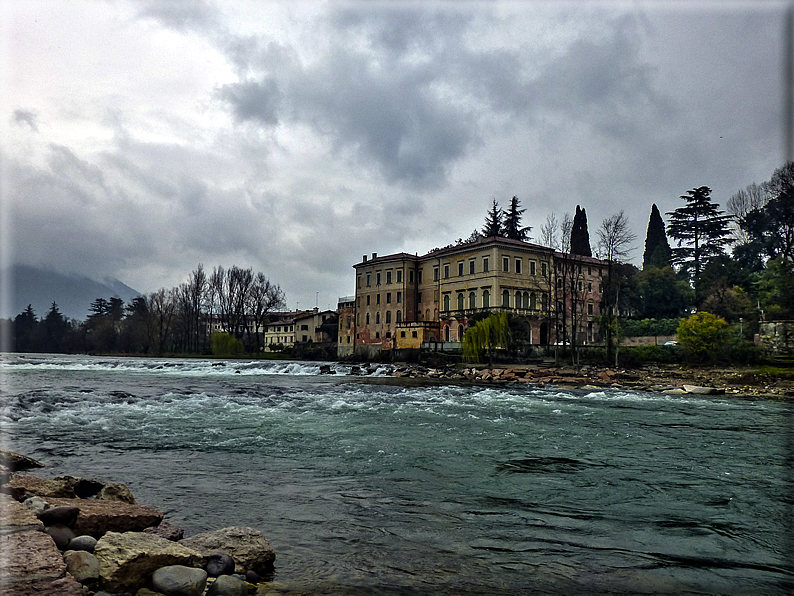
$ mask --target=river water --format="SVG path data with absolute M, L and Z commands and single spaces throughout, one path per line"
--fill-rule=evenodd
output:
M 751 398 L 676 396 L 618 390 L 565 390 L 553 388 L 412 383 L 388 377 L 383 367 L 365 377 L 351 376 L 349 365 L 332 364 L 335 375 L 320 375 L 319 363 L 107 358 L 40 355 L 5 355 L 2 362 L 2 401 L 0 415 L 3 446 L 36 458 L 48 466 L 38 476 L 69 474 L 127 483 L 140 502 L 166 511 L 166 518 L 191 534 L 232 525 L 254 526 L 266 535 L 277 552 L 274 580 L 304 594 L 697 594 L 776 595 L 792 591 L 792 406 L 785 402 Z

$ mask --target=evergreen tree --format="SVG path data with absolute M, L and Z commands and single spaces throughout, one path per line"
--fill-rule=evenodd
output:
M 653 203 L 646 234 L 645 249 L 643 256 L 643 269 L 650 267 L 654 267 L 661 268 L 670 265 L 672 253 L 666 234 L 664 222 L 656 205 Z
M 521 227 L 521 221 L 522 215 L 527 209 L 520 209 L 520 203 L 517 196 L 512 197 L 509 211 L 504 214 L 504 235 L 508 238 L 524 241 L 528 240 L 528 233 L 532 227 Z
M 685 206 L 668 213 L 670 220 L 667 230 L 669 235 L 677 240 L 678 248 L 672 249 L 672 261 L 685 272 L 698 290 L 700 275 L 708 260 L 723 253 L 723 247 L 731 241 L 728 225 L 732 217 L 724 214 L 710 198 L 711 189 L 705 186 L 690 190 L 679 198 L 688 202 Z
M 590 257 L 592 253 L 590 244 L 586 213 L 585 209 L 577 205 L 572 227 L 571 232 L 570 253 Z
M 57 304 L 53 302 L 50 310 L 41 322 L 44 332 L 44 340 L 45 344 L 44 349 L 49 352 L 63 352 L 66 337 L 69 327 L 68 323 L 59 310 Z
M 28 352 L 33 351 L 33 338 L 38 322 L 37 318 L 30 303 L 25 310 L 14 318 L 13 324 L 15 344 L 15 351 L 22 352 Z
M 497 201 L 493 198 L 493 204 L 487 215 L 484 228 L 483 228 L 482 233 L 484 237 L 501 236 L 503 235 L 503 219 L 504 215 L 502 211 L 498 206 Z

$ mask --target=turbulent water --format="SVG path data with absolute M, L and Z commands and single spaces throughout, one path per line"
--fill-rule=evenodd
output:
M 791 406 L 783 402 L 754 399 L 674 396 L 618 390 L 576 391 L 525 386 L 438 385 L 400 382 L 379 369 L 364 377 L 350 375 L 350 367 L 332 363 L 333 375 L 321 375 L 319 365 L 293 362 L 249 362 L 8 355 L 3 358 L 1 427 L 4 447 L 35 457 L 49 466 L 41 475 L 71 474 L 127 483 L 139 501 L 166 511 L 166 518 L 192 534 L 233 524 L 260 528 L 278 552 L 274 579 L 306 594 L 789 594 L 794 583 L 790 558 L 792 545 Z

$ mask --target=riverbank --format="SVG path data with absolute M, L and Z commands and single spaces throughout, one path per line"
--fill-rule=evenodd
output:
M 587 365 L 575 368 L 532 365 L 478 366 L 452 365 L 436 368 L 410 364 L 395 365 L 392 376 L 402 378 L 435 379 L 451 382 L 468 382 L 492 384 L 526 383 L 544 387 L 548 385 L 577 389 L 616 388 L 677 394 L 695 393 L 704 394 L 727 394 L 783 398 L 794 397 L 794 370 L 771 367 L 737 367 L 733 368 L 699 367 L 689 367 L 678 365 L 649 365 L 632 369 L 591 366 Z

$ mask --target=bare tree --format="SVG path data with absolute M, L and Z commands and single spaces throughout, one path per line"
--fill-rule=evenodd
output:
M 258 272 L 254 278 L 250 290 L 248 300 L 248 312 L 252 316 L 255 339 L 255 347 L 257 352 L 262 346 L 260 339 L 260 328 L 264 329 L 269 313 L 285 306 L 285 297 L 283 292 L 278 285 L 271 284 L 268 278 L 262 273 Z
M 611 358 L 612 348 L 614 347 L 616 365 L 617 367 L 618 349 L 616 329 L 619 305 L 619 294 L 620 284 L 616 278 L 614 265 L 625 261 L 634 249 L 631 245 L 636 239 L 636 235 L 630 230 L 628 220 L 623 211 L 620 212 L 604 220 L 598 232 L 598 249 L 600 258 L 608 262 L 603 318 L 602 322 L 607 352 L 607 359 Z
M 172 337 L 172 326 L 177 309 L 177 298 L 175 289 L 167 290 L 163 288 L 147 296 L 147 331 L 150 345 L 155 346 L 158 354 L 164 354 L 169 342 Z
M 555 213 L 550 213 L 541 227 L 539 240 L 542 245 L 558 250 L 559 248 L 557 235 L 559 226 Z
M 760 211 L 766 205 L 770 198 L 770 190 L 768 181 L 759 185 L 754 182 L 743 189 L 738 191 L 728 199 L 726 206 L 726 210 L 729 215 L 733 216 L 732 224 L 732 233 L 736 241 L 740 243 L 747 243 L 750 239 L 749 234 L 739 225 L 751 212 Z

